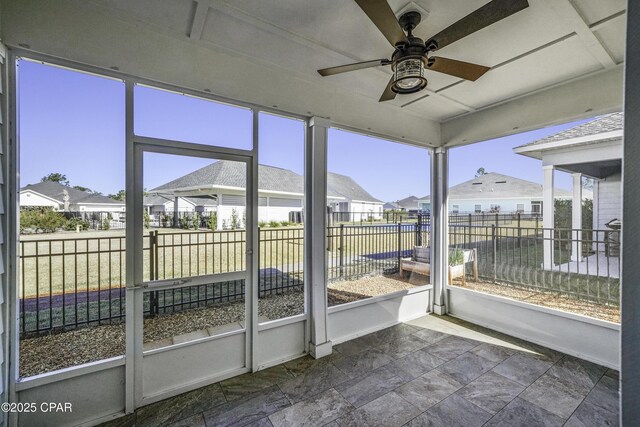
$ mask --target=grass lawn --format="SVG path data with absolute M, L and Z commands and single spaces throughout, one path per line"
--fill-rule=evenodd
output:
M 21 296 L 25 298 L 81 291 L 114 289 L 125 285 L 126 270 L 124 230 L 102 232 L 63 233 L 21 236 L 21 265 L 22 283 Z M 241 230 L 216 232 L 160 229 L 158 237 L 158 251 L 154 263 L 158 279 L 174 278 L 239 271 L 245 270 L 245 232 Z M 344 259 L 352 261 L 359 255 L 389 253 L 397 250 L 398 234 L 396 226 L 379 225 L 367 227 L 345 227 L 342 240 L 337 229 L 332 229 L 333 234 L 328 239 L 332 259 L 342 255 Z M 302 270 L 304 259 L 304 230 L 300 227 L 283 227 L 260 230 L 259 269 L 276 269 L 286 272 Z M 151 257 L 149 232 L 144 233 L 143 269 L 145 281 L 151 278 Z M 403 249 L 411 249 L 415 243 L 415 234 L 409 225 L 402 228 L 401 242 Z M 343 251 L 339 250 L 342 241 Z

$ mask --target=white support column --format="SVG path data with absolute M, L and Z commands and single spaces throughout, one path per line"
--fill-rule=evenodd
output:
M 444 147 L 438 147 L 431 152 L 431 247 L 430 255 L 431 273 L 431 283 L 433 287 L 433 313 L 443 315 L 447 313 L 446 303 L 447 299 L 446 290 L 448 283 L 448 150 Z
M 332 353 L 332 343 L 328 340 L 327 321 L 326 245 L 327 183 L 327 140 L 330 121 L 319 117 L 312 117 L 309 123 L 309 135 L 306 142 L 305 151 L 305 199 L 307 208 L 305 214 L 305 281 L 307 285 L 307 309 L 310 315 L 309 346 L 310 353 L 315 359 L 326 356 Z
M 178 216 L 179 216 L 179 199 L 178 197 L 174 197 L 173 214 L 173 226 L 174 228 L 178 228 L 180 224 Z
M 572 174 L 573 180 L 572 214 L 572 231 L 571 235 L 572 243 L 572 255 L 571 257 L 572 261 L 580 261 L 582 258 L 582 231 L 581 233 L 582 225 L 582 174 L 578 173 Z
M 126 361 L 125 370 L 126 374 L 125 391 L 125 411 L 131 414 L 139 405 L 143 397 L 142 377 L 143 369 L 142 364 L 143 354 L 143 289 L 136 286 L 144 281 L 143 267 L 143 153 L 133 142 L 133 82 L 125 81 L 126 151 L 126 241 L 126 329 Z
M 216 230 L 219 231 L 223 229 L 222 224 L 222 195 L 220 194 L 216 194 L 217 205 L 216 214 Z
M 550 271 L 553 267 L 554 251 L 553 239 L 554 217 L 554 167 L 551 165 L 545 165 L 543 168 L 543 234 L 543 268 Z
M 622 248 L 621 295 L 621 388 L 620 425 L 629 426 L 637 424 L 640 419 L 640 368 L 638 364 L 640 357 L 640 312 L 638 308 L 640 303 L 640 287 L 636 285 L 640 276 L 640 265 L 637 261 L 637 257 L 640 252 L 640 217 L 639 213 L 640 205 L 640 143 L 640 81 L 637 77 L 640 73 L 640 33 L 635 24 L 640 23 L 640 3 L 636 1 L 627 1 L 627 12 L 626 51 L 624 66 L 625 70 L 624 101 L 623 176 Z

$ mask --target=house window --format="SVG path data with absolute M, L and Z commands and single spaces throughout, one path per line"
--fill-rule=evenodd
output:
M 477 213 L 481 213 L 482 211 L 482 205 L 480 204 L 476 204 L 474 208 L 474 212 Z
M 516 209 L 518 213 L 523 213 L 524 211 L 524 204 L 517 204 L 517 209 Z
M 532 201 L 531 204 L 531 212 L 535 214 L 540 214 L 542 210 L 542 202 L 540 201 Z
M 459 205 L 455 204 L 453 205 L 452 206 L 452 213 L 456 213 L 455 214 L 459 213 Z

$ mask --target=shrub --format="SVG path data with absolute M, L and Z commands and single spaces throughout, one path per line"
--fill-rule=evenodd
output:
M 231 217 L 230 221 L 231 221 L 230 225 L 232 230 L 234 230 L 240 227 L 240 222 L 237 210 L 234 207 L 231 212 Z
M 280 224 L 282 227 L 286 227 L 290 225 L 291 224 L 287 221 L 281 221 Z
M 269 227 L 274 228 L 276 228 L 280 226 L 280 222 L 276 221 L 273 221 L 273 220 L 269 222 Z
M 449 266 L 454 266 L 463 264 L 464 260 L 464 253 L 462 249 L 452 249 L 454 250 L 450 250 L 448 258 Z
M 267 226 L 267 222 L 265 221 L 260 221 L 259 220 L 258 225 L 261 228 L 265 228 Z
M 195 212 L 193 217 L 192 220 L 192 227 L 194 230 L 198 230 L 200 226 L 200 222 L 201 218 L 199 213 Z
M 186 214 L 179 218 L 179 220 L 180 228 L 185 229 L 190 229 L 191 227 L 191 217 Z
M 208 226 L 210 230 L 215 231 L 217 228 L 217 212 L 211 212 L 208 221 Z
M 166 227 L 171 227 L 173 224 L 173 216 L 172 214 L 168 214 L 165 213 L 161 214 L 161 220 L 162 224 Z
M 40 231 L 46 233 L 51 233 L 56 231 L 65 225 L 66 220 L 62 213 L 54 211 L 52 208 L 45 208 L 41 209 L 26 209 L 21 211 L 20 220 L 20 226 L 21 232 L 30 229 L 34 230 L 36 232 Z
M 150 216 L 147 210 L 144 210 L 143 219 L 145 228 L 148 229 L 150 228 L 150 224 L 151 220 Z
M 107 213 L 105 217 L 103 218 L 102 223 L 102 229 L 105 230 L 109 230 L 110 228 L 110 223 L 113 218 L 111 213 Z
M 81 218 L 77 217 L 73 217 L 66 220 L 66 221 L 63 228 L 67 231 L 76 231 L 78 228 L 80 231 L 84 231 L 89 228 L 89 224 L 88 221 L 82 220 Z

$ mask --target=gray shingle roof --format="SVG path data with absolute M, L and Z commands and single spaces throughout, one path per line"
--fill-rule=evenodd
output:
M 492 198 L 501 199 L 515 197 L 542 197 L 543 188 L 541 184 L 497 173 L 493 172 L 461 183 L 449 188 L 449 199 L 487 199 Z M 553 193 L 557 197 L 569 197 L 573 194 L 566 190 L 555 188 Z M 428 197 L 423 200 L 429 200 Z
M 55 200 L 62 204 L 64 203 L 63 197 L 64 195 L 64 189 L 69 193 L 69 204 L 106 204 L 123 205 L 125 203 L 102 195 L 86 192 L 51 181 L 45 181 L 35 184 L 30 184 L 21 188 L 21 191 L 30 190 L 38 193 Z
M 417 197 L 413 195 L 397 201 L 389 202 L 385 204 L 385 209 L 397 209 L 399 208 L 407 210 L 418 210 L 418 200 L 422 200 L 429 196 Z
M 229 161 L 218 161 L 160 186 L 150 190 L 152 192 L 202 186 L 227 186 L 232 187 L 245 188 L 246 184 L 246 175 L 244 163 Z M 302 194 L 304 191 L 304 182 L 303 177 L 290 170 L 263 165 L 259 165 L 258 176 L 260 190 L 269 191 L 276 191 Z
M 610 132 L 623 129 L 623 124 L 624 114 L 621 112 L 617 112 L 597 117 L 590 121 L 555 134 L 531 142 L 514 148 L 526 147 L 564 140 Z
M 174 190 L 184 188 L 215 186 L 224 186 L 245 188 L 246 182 L 246 177 L 244 164 L 231 161 L 218 161 L 167 183 L 153 189 L 149 192 L 161 192 L 165 190 Z M 304 194 L 304 180 L 303 176 L 286 169 L 264 165 L 258 165 L 258 186 L 260 191 L 274 191 L 300 194 Z M 343 196 L 332 188 L 328 188 L 328 196 Z M 349 185 L 341 183 L 335 186 L 346 192 Z M 357 187 L 371 199 L 375 200 L 352 180 L 352 185 Z
M 382 201 L 375 198 L 354 181 L 351 177 L 344 175 L 328 172 L 327 175 L 327 184 L 328 192 L 331 191 L 339 195 L 351 200 L 364 201 L 369 202 L 382 203 Z

